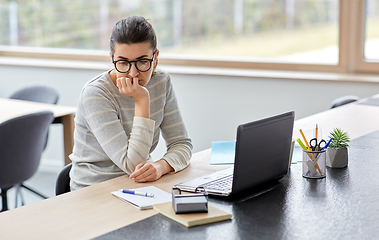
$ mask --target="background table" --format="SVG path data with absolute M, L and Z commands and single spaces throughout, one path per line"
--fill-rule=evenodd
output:
M 315 114 L 295 121 L 293 137 L 294 139 L 298 138 L 302 139 L 300 134 L 299 129 L 303 130 L 306 136 L 313 136 L 316 123 L 322 131 L 322 137 L 327 139 L 330 131 L 338 127 L 348 132 L 349 136 L 353 139 L 360 137 L 375 131 L 379 130 L 379 94 L 367 99 L 363 99 L 357 102 Z M 378 105 L 366 104 L 366 102 L 374 99 L 378 99 Z
M 63 127 L 64 135 L 64 153 L 65 165 L 72 161 L 67 157 L 71 154 L 74 143 L 74 138 L 73 134 L 74 130 L 74 120 L 76 109 L 75 107 L 70 107 L 57 105 L 47 104 L 35 102 L 11 99 L 0 98 L 0 123 L 15 117 L 42 111 L 52 111 L 55 117 L 55 123 L 62 123 Z

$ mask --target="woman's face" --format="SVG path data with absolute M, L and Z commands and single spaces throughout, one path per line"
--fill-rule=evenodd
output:
M 120 66 L 124 65 L 126 62 L 121 60 L 134 61 L 140 60 L 153 59 L 151 66 L 149 70 L 145 72 L 140 71 L 136 67 L 136 62 L 132 62 L 129 71 L 125 73 L 122 73 L 114 69 L 114 71 L 116 74 L 117 78 L 125 77 L 128 78 L 138 78 L 139 84 L 142 86 L 146 86 L 152 76 L 153 70 L 157 62 L 157 59 L 159 52 L 157 49 L 154 55 L 154 53 L 150 46 L 150 42 L 141 42 L 143 43 L 127 44 L 122 44 L 116 43 L 114 47 L 113 61 L 119 61 Z

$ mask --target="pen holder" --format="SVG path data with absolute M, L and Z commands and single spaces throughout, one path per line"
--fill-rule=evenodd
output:
M 322 150 L 324 151 L 303 151 L 302 164 L 302 173 L 303 177 L 308 178 L 322 178 L 326 177 L 326 150 Z

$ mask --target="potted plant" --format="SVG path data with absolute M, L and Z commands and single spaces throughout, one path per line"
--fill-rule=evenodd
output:
M 333 168 L 343 168 L 347 166 L 348 164 L 348 149 L 350 139 L 347 133 L 348 132 L 345 132 L 339 128 L 335 128 L 334 130 L 330 132 L 330 134 L 329 138 L 333 138 L 326 152 L 326 166 Z

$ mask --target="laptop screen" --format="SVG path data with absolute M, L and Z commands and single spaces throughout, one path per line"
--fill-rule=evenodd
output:
M 238 126 L 237 137 L 233 185 L 233 193 L 239 192 L 249 188 L 271 180 L 279 179 L 287 174 L 289 161 L 292 138 L 294 119 L 294 111 Z

